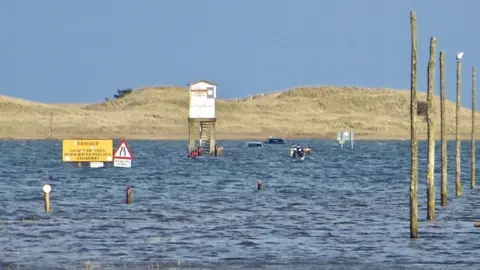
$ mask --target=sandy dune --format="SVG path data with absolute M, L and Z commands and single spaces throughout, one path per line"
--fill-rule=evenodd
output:
M 282 92 L 256 95 L 244 99 L 228 100 L 217 100 L 217 139 L 263 139 L 270 136 L 325 138 L 335 139 L 337 131 L 353 127 L 358 139 L 409 139 L 409 98 L 409 91 L 385 89 L 369 89 L 350 87 L 335 87 L 324 86 L 295 88 Z M 50 133 L 55 138 L 187 139 L 187 123 L 189 100 L 187 87 L 157 87 L 144 87 L 121 99 L 86 105 L 64 104 L 46 104 L 4 96 L 0 96 L 0 137 L 14 139 L 37 139 L 50 138 Z M 466 140 L 470 135 L 471 111 L 462 107 L 460 119 L 461 134 Z M 455 102 L 447 101 L 447 121 L 449 137 L 454 139 L 455 125 Z M 437 139 L 440 138 L 440 110 L 439 96 L 435 97 Z M 419 116 L 418 127 L 421 139 L 426 139 L 426 122 Z M 420 93 L 419 100 L 426 100 L 426 94 Z M 480 126 L 479 119 L 476 129 Z

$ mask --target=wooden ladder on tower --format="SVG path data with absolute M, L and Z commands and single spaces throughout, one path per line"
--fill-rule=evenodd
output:
M 210 153 L 210 149 L 211 131 L 211 122 L 201 122 L 200 125 L 201 129 L 200 134 L 200 146 L 202 146 L 204 153 Z

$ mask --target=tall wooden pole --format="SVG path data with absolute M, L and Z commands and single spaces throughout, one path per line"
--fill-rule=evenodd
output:
M 476 184 L 475 177 L 475 158 L 476 160 L 475 153 L 475 142 L 476 144 L 475 137 L 475 127 L 476 105 L 476 69 L 475 67 L 476 66 L 472 67 L 472 119 L 471 140 L 471 188 L 474 189 Z
M 428 200 L 427 219 L 431 220 L 435 219 L 435 186 L 434 177 L 435 145 L 435 139 L 434 134 L 435 130 L 434 121 L 434 109 L 433 105 L 434 95 L 434 74 L 435 70 L 436 50 L 436 38 L 431 36 L 430 43 L 430 58 L 428 66 L 428 79 L 427 102 L 427 123 L 428 131 L 427 129 L 428 143 L 427 170 L 427 196 Z
M 460 111 L 461 81 L 461 59 L 457 58 L 457 78 L 456 87 L 457 85 L 456 94 L 456 149 L 456 196 L 458 197 L 462 195 L 461 172 L 461 141 L 459 135 L 459 119 Z
M 418 235 L 418 200 L 417 196 L 418 192 L 418 155 L 417 132 L 416 125 L 417 103 L 417 36 L 416 15 L 415 11 L 411 11 L 410 15 L 411 27 L 411 103 L 410 107 L 411 125 L 411 174 L 410 197 L 410 228 L 411 238 L 417 239 Z
M 441 206 L 445 208 L 447 207 L 447 147 L 447 138 L 446 115 L 446 107 L 445 84 L 445 55 L 443 51 L 440 54 L 440 86 L 441 108 Z

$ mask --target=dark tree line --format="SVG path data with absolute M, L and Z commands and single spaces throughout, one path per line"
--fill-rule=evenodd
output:
M 129 88 L 125 89 L 118 89 L 116 94 L 113 95 L 114 99 L 119 99 L 124 97 L 132 93 L 133 91 L 133 89 Z M 107 101 L 110 99 L 108 98 L 104 99 Z
M 114 94 L 114 98 L 117 99 L 119 99 L 125 97 L 127 95 L 132 93 L 133 91 L 134 90 L 129 88 L 127 89 L 119 89 L 117 90 L 117 94 Z

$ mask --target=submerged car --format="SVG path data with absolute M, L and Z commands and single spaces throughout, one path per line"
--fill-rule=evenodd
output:
M 265 143 L 272 144 L 285 144 L 285 143 L 284 139 L 280 138 L 270 138 L 266 140 L 265 139 Z
M 260 148 L 265 147 L 264 143 L 260 142 L 247 142 L 247 145 L 250 149 L 250 147 L 255 148 Z

